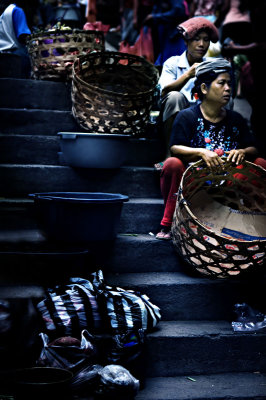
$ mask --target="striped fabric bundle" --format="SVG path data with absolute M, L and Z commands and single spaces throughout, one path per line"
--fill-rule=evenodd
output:
M 161 319 L 160 310 L 156 305 L 152 304 L 147 296 L 131 290 L 127 290 L 117 287 L 107 286 L 104 281 L 102 271 L 99 270 L 91 275 L 91 281 L 80 278 L 70 278 L 69 284 L 65 285 L 57 286 L 53 289 L 47 289 L 46 298 L 37 304 L 37 308 L 41 315 L 46 327 L 46 332 L 57 336 L 79 336 L 82 330 L 86 329 L 90 332 L 102 330 L 107 330 L 113 333 L 121 333 L 129 331 L 141 329 L 148 331 L 154 328 Z
M 141 328 L 145 331 L 149 331 L 155 327 L 160 320 L 161 317 L 159 308 L 150 302 L 149 298 L 145 295 L 137 293 L 132 290 L 127 290 L 117 287 L 114 288 L 107 286 L 104 293 L 107 311 L 107 323 L 109 324 L 108 328 L 114 331 L 120 332 L 124 332 L 128 330 L 137 330 Z
M 97 299 L 96 300 L 97 295 L 91 282 L 80 278 L 70 278 L 70 283 L 67 285 L 63 285 L 57 286 L 53 289 L 48 289 L 46 293 L 46 298 L 37 304 L 37 308 L 39 311 L 45 324 L 47 333 L 55 334 L 57 336 L 79 336 L 83 329 L 94 331 L 101 328 L 101 317 L 99 311 Z

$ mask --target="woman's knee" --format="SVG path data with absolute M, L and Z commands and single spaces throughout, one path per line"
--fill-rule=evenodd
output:
M 190 104 L 186 97 L 180 92 L 176 91 L 170 91 L 162 100 L 162 105 L 163 121 L 165 121 L 173 115 L 186 108 L 189 107 Z
M 187 100 L 183 93 L 176 91 L 170 91 L 166 96 L 166 101 L 169 108 L 173 108 L 174 109 L 179 108 L 179 110 L 180 110 L 187 107 L 189 105 Z
M 164 163 L 163 169 L 162 172 L 165 175 L 170 175 L 174 174 L 183 173 L 185 169 L 185 167 L 183 163 L 179 158 L 175 157 L 169 157 Z
M 265 170 L 266 168 L 266 160 L 263 158 L 259 158 L 261 157 L 257 158 L 256 158 L 254 162 L 254 164 L 255 164 L 264 168 Z

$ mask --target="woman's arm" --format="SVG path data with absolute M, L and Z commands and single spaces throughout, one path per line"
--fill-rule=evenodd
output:
M 261 44 L 256 43 L 258 42 L 253 42 L 246 45 L 239 45 L 234 43 L 234 41 L 231 41 L 227 44 L 223 45 L 222 50 L 222 55 L 225 57 L 231 57 L 234 55 L 241 53 L 248 55 L 250 54 L 261 47 Z
M 162 90 L 162 96 L 164 96 L 168 93 L 172 91 L 180 91 L 185 85 L 189 80 L 195 76 L 195 70 L 198 64 L 200 63 L 194 63 L 188 70 L 177 79 L 164 87 Z
M 173 145 L 170 149 L 171 152 L 173 156 L 177 156 L 187 162 L 193 162 L 199 160 L 201 157 L 206 164 L 209 168 L 222 168 L 224 167 L 222 159 L 220 158 L 216 152 L 208 150 L 204 148 L 192 148 L 187 146 L 179 145 Z
M 201 157 L 206 164 L 210 168 L 215 168 L 219 167 L 223 168 L 223 161 L 216 152 L 212 151 L 202 148 L 193 148 L 179 145 L 175 145 L 170 148 L 170 150 L 173 156 L 178 156 L 183 159 L 187 162 L 193 162 L 199 160 Z M 258 151 L 255 147 L 251 146 L 244 149 L 234 149 L 224 153 L 228 154 L 227 161 L 235 162 L 237 166 L 242 163 L 246 157 L 250 156 L 255 157 L 258 155 Z

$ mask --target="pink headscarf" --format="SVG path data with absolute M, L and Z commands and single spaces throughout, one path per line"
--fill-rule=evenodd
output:
M 203 17 L 194 17 L 185 21 L 178 25 L 177 29 L 181 32 L 185 40 L 189 40 L 193 38 L 199 31 L 204 30 L 208 31 L 210 35 L 210 39 L 213 43 L 217 42 L 219 38 L 219 34 L 218 30 L 214 24 L 207 19 Z

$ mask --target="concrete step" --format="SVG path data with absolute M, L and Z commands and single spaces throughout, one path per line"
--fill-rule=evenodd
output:
M 59 138 L 55 136 L 26 135 L 0 134 L 1 156 L 0 154 L 1 163 L 8 164 L 26 164 L 30 162 L 34 164 L 60 165 L 59 159 L 58 152 L 60 152 Z
M 54 135 L 58 132 L 86 132 L 76 121 L 70 110 L 66 111 L 59 110 L 31 109 L 7 108 L 0 108 L 0 118 L 1 122 L 0 133 L 17 134 L 27 134 L 50 135 Z M 144 131 L 139 134 L 140 137 L 156 137 L 157 133 L 154 124 L 148 123 Z
M 174 377 L 172 376 L 191 374 L 206 374 L 232 372 L 241 372 L 266 371 L 266 334 L 257 330 L 256 334 L 234 333 L 230 322 L 224 321 L 161 321 L 158 326 L 158 331 L 148 334 L 146 344 L 146 374 L 150 377 L 163 376 Z
M 57 154 L 61 152 L 60 145 L 60 140 L 58 136 L 35 135 L 23 134 L 19 135 L 7 134 L 0 134 L 1 163 L 8 164 L 26 164 L 30 161 L 31 164 L 55 165 L 66 165 L 66 163 L 63 159 L 63 155 Z M 129 148 L 127 158 L 126 165 L 151 166 L 156 162 L 163 160 L 163 147 L 158 139 L 138 138 L 139 139 L 131 138 L 129 141 Z
M 64 166 L 44 165 L 30 164 L 24 165 L 14 164 L 0 164 L 0 192 L 2 196 L 9 197 L 27 197 L 29 193 L 53 191 L 67 191 L 119 193 L 127 195 L 131 198 L 161 198 L 159 182 L 159 173 L 152 168 L 146 167 L 124 167 L 114 170 L 110 170 L 75 168 Z
M 205 375 L 182 376 L 174 377 L 164 377 L 150 378 L 146 380 L 144 389 L 140 390 L 135 399 L 136 400 L 229 400 L 264 400 L 266 397 L 266 375 L 258 372 L 242 373 L 229 373 Z M 79 400 L 86 400 L 85 397 Z
M 24 76 L 23 72 L 22 67 L 21 57 L 18 55 L 9 53 L 1 52 L 0 55 L 0 81 L 8 79 L 13 80 L 14 78 L 22 80 Z M 7 93 L 3 92 L 2 93 L 2 88 L 0 83 L 0 93 L 2 94 Z
M 29 299 L 33 299 L 38 300 L 43 298 L 45 294 L 45 289 L 41 286 L 28 283 L 26 284 L 15 284 L 9 283 L 11 284 L 1 284 L 0 287 L 0 299 L 9 300 L 14 300 L 19 301 L 23 299 L 25 300 Z
M 179 272 L 122 273 L 108 274 L 106 277 L 108 284 L 125 288 L 139 291 L 147 294 L 154 303 L 160 307 L 163 320 L 214 320 L 218 319 L 231 321 L 233 317 L 233 308 L 236 303 L 241 303 L 245 302 L 251 305 L 255 308 L 259 308 L 263 312 L 266 308 L 266 304 L 263 289 L 265 282 L 265 278 L 257 279 L 255 276 L 236 280 L 207 279 L 200 276 L 193 276 L 180 268 Z
M 144 354 L 142 367 L 147 378 L 186 376 L 197 378 L 195 376 L 209 374 L 237 373 L 258 372 L 265 373 L 266 369 L 266 356 L 265 352 L 266 336 L 265 332 L 257 332 L 254 334 L 237 333 L 233 332 L 230 322 L 225 321 L 161 321 L 156 331 L 147 334 L 144 349 Z M 195 383 L 191 381 L 191 385 Z
M 135 234 L 119 234 L 114 242 L 108 243 L 95 243 L 86 245 L 74 245 L 50 242 L 46 240 L 41 231 L 37 229 L 8 229 L 4 230 L 0 228 L 0 264 L 5 266 L 1 272 L 3 277 L 4 271 L 7 276 L 17 276 L 25 280 L 32 276 L 36 277 L 36 271 L 44 266 L 53 270 L 54 267 L 58 269 L 60 273 L 65 264 L 65 259 L 68 257 L 74 258 L 73 263 L 69 267 L 69 274 L 75 274 L 75 263 L 79 264 L 80 255 L 76 258 L 77 247 L 80 252 L 89 251 L 90 254 L 89 261 L 82 260 L 83 264 L 87 266 L 87 270 L 92 270 L 100 268 L 108 272 L 118 272 L 122 273 L 133 272 L 166 272 L 183 270 L 183 261 L 178 257 L 172 244 L 170 241 L 162 241 L 156 240 L 154 236 Z M 13 275 L 10 272 L 12 267 Z
M 134 247 L 127 237 L 119 236 L 117 240 L 109 246 L 102 243 L 89 247 L 65 246 L 46 243 L 42 236 L 31 238 L 21 231 L 21 242 L 13 236 L 13 243 L 11 242 L 12 236 L 10 231 L 1 241 L 0 254 L 1 267 L 0 274 L 2 284 L 16 284 L 27 283 L 43 285 L 45 281 L 50 285 L 61 276 L 82 276 L 86 277 L 88 273 L 100 268 L 104 271 L 106 282 L 110 285 L 136 290 L 147 294 L 154 303 L 160 307 L 163 320 L 211 320 L 222 319 L 230 321 L 233 316 L 233 308 L 235 304 L 245 302 L 263 312 L 266 308 L 266 303 L 264 294 L 265 280 L 264 276 L 228 280 L 213 280 L 191 274 L 179 257 L 175 256 L 175 252 L 170 243 L 162 243 L 151 238 L 156 248 L 145 241 L 144 245 L 136 255 L 133 249 L 142 242 L 140 237 L 131 237 Z M 164 261 L 162 254 L 168 250 L 170 250 Z M 154 270 L 159 272 L 141 272 Z M 173 262 L 169 263 L 171 257 Z M 149 256 L 153 251 L 153 255 Z
M 156 233 L 159 228 L 160 221 L 163 214 L 163 200 L 159 199 L 142 199 L 132 199 L 124 203 L 122 209 L 119 228 L 119 232 L 124 233 L 145 234 L 149 234 L 149 232 Z M 35 208 L 34 201 L 29 199 L 0 199 L 0 223 L 1 229 L 36 229 L 38 226 L 38 221 Z
M 71 111 L 32 109 L 0 108 L 0 118 L 1 122 L 0 133 L 16 134 L 51 135 L 56 135 L 58 131 L 75 132 L 85 132 L 77 123 L 72 115 Z
M 72 106 L 71 97 L 71 83 L 46 81 L 28 79 L 0 78 L 0 108 L 34 109 L 59 110 L 66 110 L 70 111 Z

